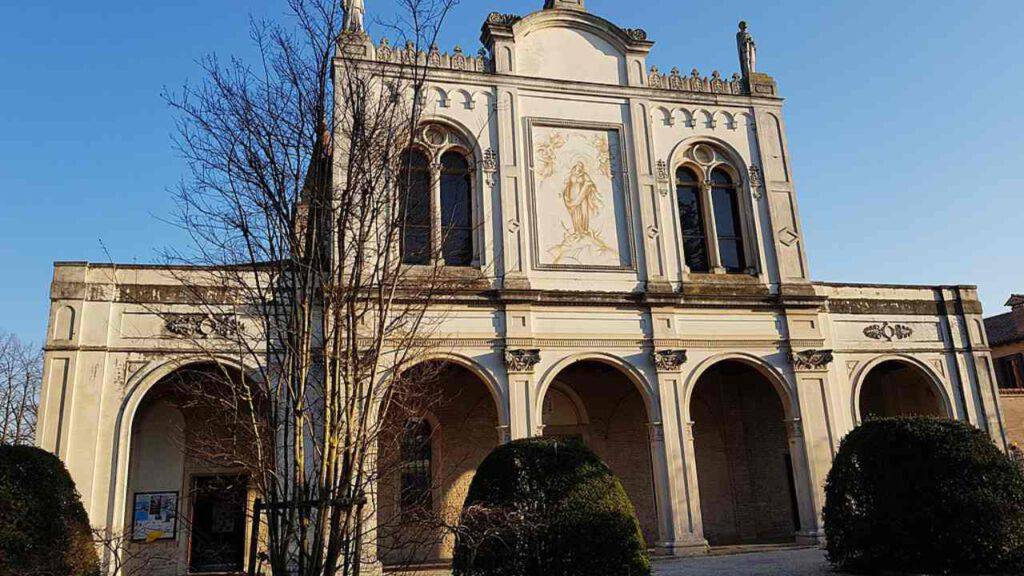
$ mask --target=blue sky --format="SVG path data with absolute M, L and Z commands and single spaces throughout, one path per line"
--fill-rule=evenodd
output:
M 999 313 L 1010 291 L 1024 292 L 1022 197 L 1024 188 L 1024 3 L 1019 0 L 847 0 L 839 3 L 814 0 L 586 0 L 589 9 L 625 27 L 644 27 L 656 44 L 649 62 L 663 68 L 738 71 L 734 39 L 737 20 L 747 19 L 759 46 L 759 68 L 776 77 L 786 104 L 789 139 L 812 272 L 816 280 L 906 283 L 963 283 L 979 285 L 987 314 Z M 182 166 L 169 145 L 173 117 L 161 98 L 162 90 L 199 77 L 195 60 L 206 54 L 248 54 L 248 16 L 282 16 L 284 0 L 52 1 L 0 0 L 0 327 L 38 343 L 44 333 L 53 260 L 151 262 L 162 247 L 186 245 L 182 233 L 160 219 L 174 210 L 168 190 L 182 174 Z M 542 5 L 542 0 L 462 0 L 442 34 L 441 47 L 478 48 L 479 25 L 490 10 L 524 14 Z M 367 0 L 370 19 L 391 17 L 395 0 Z

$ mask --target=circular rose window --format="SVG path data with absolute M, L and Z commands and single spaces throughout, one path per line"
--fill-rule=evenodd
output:
M 693 148 L 693 159 L 702 164 L 707 165 L 711 164 L 715 158 L 715 154 L 713 149 L 706 145 L 699 144 Z

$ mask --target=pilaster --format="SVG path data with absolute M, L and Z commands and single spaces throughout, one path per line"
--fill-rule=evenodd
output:
M 506 349 L 505 354 L 505 363 L 508 375 L 510 422 L 509 433 L 512 440 L 527 438 L 538 435 L 541 422 L 534 422 L 534 408 L 536 404 L 535 367 L 540 361 L 540 349 Z
M 703 554 L 709 546 L 703 535 L 700 512 L 700 501 L 697 492 L 697 475 L 691 425 L 682 421 L 684 399 L 683 388 L 683 367 L 686 361 L 686 351 L 681 349 L 657 348 L 652 352 L 652 360 L 656 369 L 661 411 L 661 422 L 650 423 L 652 459 L 661 539 L 656 546 L 663 553 L 677 556 Z
M 796 385 L 796 392 L 800 415 L 787 421 L 787 429 L 801 524 L 797 539 L 805 543 L 818 543 L 823 535 L 821 514 L 824 504 L 824 484 L 835 453 L 835 448 L 829 404 L 829 368 L 833 361 L 833 350 L 806 350 L 790 354 Z

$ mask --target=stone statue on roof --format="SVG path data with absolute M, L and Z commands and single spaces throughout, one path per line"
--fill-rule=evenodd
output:
M 365 4 L 364 0 L 345 0 L 345 14 L 343 24 L 343 28 L 345 32 L 361 33 L 365 32 L 364 24 L 365 8 Z
M 744 78 L 750 78 L 756 71 L 756 65 L 757 49 L 756 44 L 752 36 L 748 31 L 746 22 L 742 20 L 739 24 L 739 30 L 737 34 L 737 43 L 739 54 L 742 74 Z

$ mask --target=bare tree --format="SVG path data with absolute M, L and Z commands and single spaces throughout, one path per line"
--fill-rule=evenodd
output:
M 0 444 L 32 444 L 35 437 L 37 413 L 42 376 L 42 351 L 36 347 L 22 342 L 17 336 L 0 331 Z
M 190 448 L 198 457 L 247 471 L 261 504 L 259 569 L 280 576 L 358 575 L 377 558 L 376 486 L 383 472 L 378 457 L 383 444 L 399 441 L 393 427 L 385 426 L 388 414 L 417 414 L 437 399 L 423 386 L 433 365 L 423 362 L 447 297 L 474 280 L 446 268 L 442 253 L 444 231 L 436 230 L 422 247 L 425 265 L 406 265 L 409 192 L 416 177 L 405 152 L 419 139 L 424 63 L 415 56 L 402 63 L 379 62 L 367 57 L 372 48 L 363 28 L 361 2 L 349 0 L 349 12 L 335 0 L 287 0 L 291 19 L 286 23 L 253 22 L 252 37 L 259 57 L 257 62 L 204 60 L 204 81 L 167 97 L 178 116 L 177 147 L 191 169 L 177 191 L 180 224 L 195 240 L 192 253 L 170 253 L 178 279 L 202 314 L 165 314 L 171 330 L 208 352 L 214 370 L 184 381 L 180 396 L 214 415 L 207 432 L 193 433 Z M 402 13 L 385 25 L 418 52 L 431 45 L 455 0 L 401 0 Z

